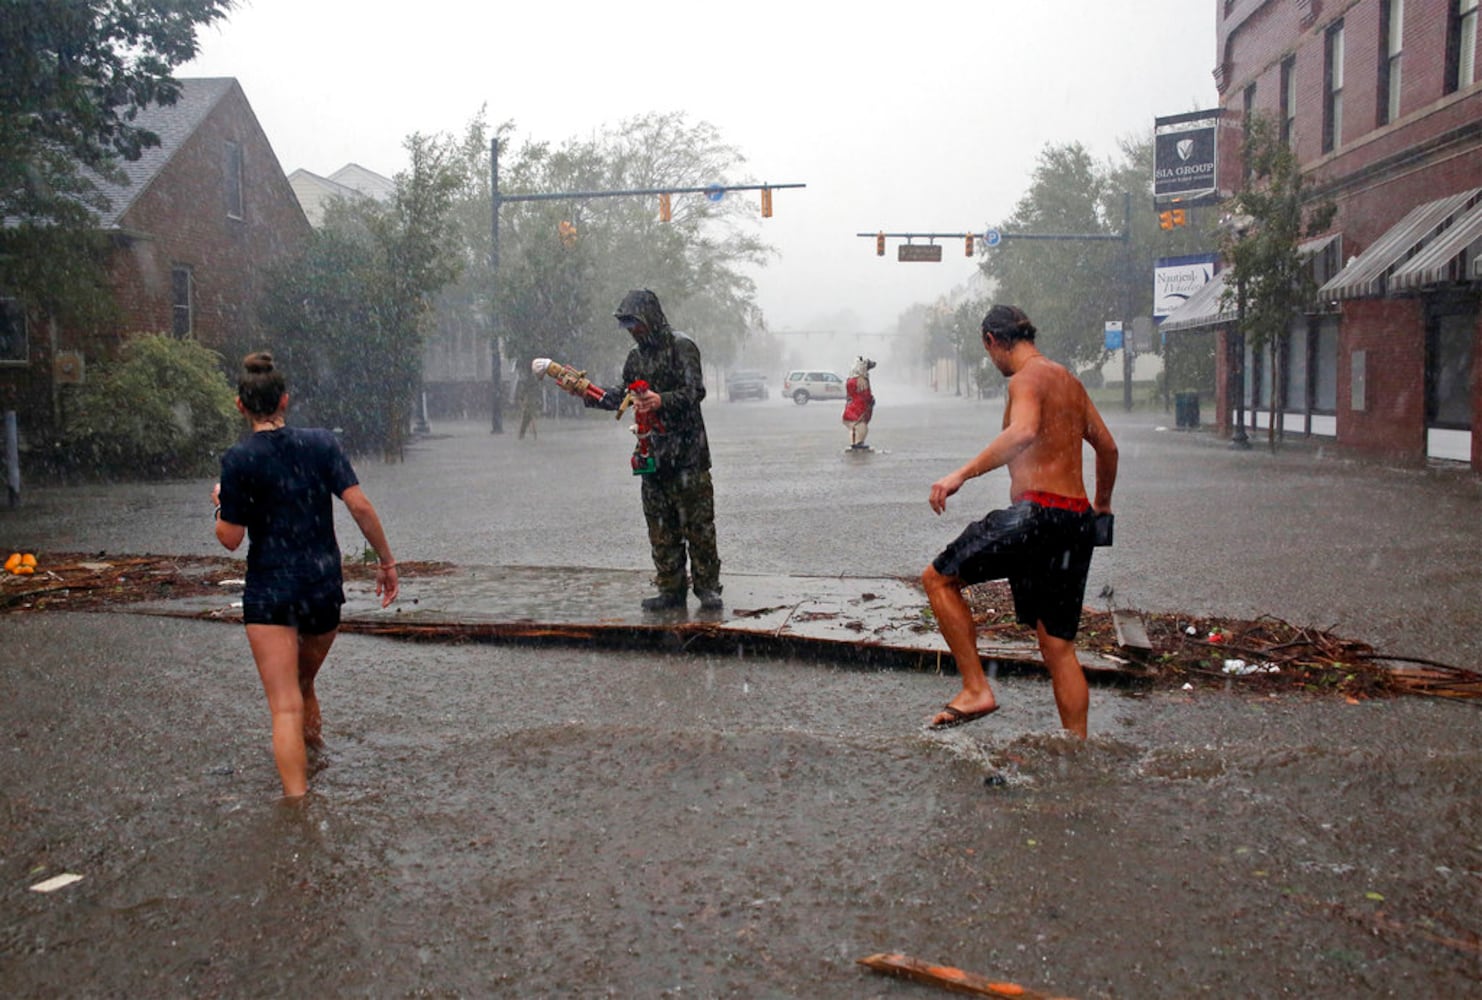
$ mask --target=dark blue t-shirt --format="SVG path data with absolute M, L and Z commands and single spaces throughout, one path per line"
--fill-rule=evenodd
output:
M 343 603 L 341 556 L 334 529 L 333 499 L 359 482 L 335 435 L 325 429 L 284 428 L 252 434 L 248 439 L 230 448 L 221 458 L 221 519 L 247 528 L 249 544 L 244 602 L 274 602 L 333 598 Z

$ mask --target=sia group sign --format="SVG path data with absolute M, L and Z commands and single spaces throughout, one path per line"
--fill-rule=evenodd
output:
M 1217 136 L 1220 113 L 1217 109 L 1155 119 L 1155 167 L 1154 200 L 1160 202 L 1177 200 L 1192 201 L 1215 193 L 1217 189 Z

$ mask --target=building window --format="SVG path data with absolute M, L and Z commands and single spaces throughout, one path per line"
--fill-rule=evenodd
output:
M 1308 407 L 1310 392 L 1310 381 L 1309 320 L 1305 315 L 1292 320 L 1285 349 L 1283 372 L 1283 385 L 1284 410 L 1297 413 L 1305 413 Z
M 1312 355 L 1314 370 L 1312 378 L 1313 393 L 1312 406 L 1314 411 L 1334 415 L 1337 409 L 1339 319 L 1335 316 L 1324 316 L 1318 323 L 1315 346 Z
M 1344 29 L 1341 20 L 1329 28 L 1325 34 L 1324 101 L 1322 152 L 1331 152 L 1341 144 L 1343 120 L 1344 52 Z
M 1453 0 L 1448 11 L 1446 92 L 1450 93 L 1469 86 L 1476 81 L 1476 68 L 1475 64 L 1479 8 L 1479 0 Z
M 0 364 L 25 364 L 28 359 L 28 347 L 27 328 L 25 310 L 17 299 L 0 297 Z
M 1280 110 L 1281 114 L 1280 129 L 1280 140 L 1287 146 L 1292 145 L 1295 128 L 1297 100 L 1296 95 L 1295 57 L 1290 57 L 1282 62 L 1280 73 Z
M 229 218 L 240 219 L 244 218 L 242 164 L 242 155 L 241 148 L 237 143 L 227 142 L 225 148 L 225 176 L 226 210 Z
M 1426 376 L 1427 399 L 1426 404 L 1428 426 L 1465 430 L 1471 429 L 1471 396 L 1469 384 L 1472 361 L 1472 342 L 1476 326 L 1476 312 L 1438 314 L 1432 317 L 1428 334 Z
M 1402 75 L 1403 25 L 1404 0 L 1384 0 L 1381 7 L 1379 74 L 1377 91 L 1378 103 L 1377 125 L 1383 126 L 1398 119 L 1400 115 L 1400 99 Z
M 193 270 L 187 266 L 175 266 L 171 272 L 172 302 L 172 332 L 175 337 L 182 338 L 189 336 L 193 331 Z

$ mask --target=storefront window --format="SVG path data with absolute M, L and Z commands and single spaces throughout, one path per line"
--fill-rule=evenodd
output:
M 1312 356 L 1315 369 L 1312 381 L 1313 391 L 1313 411 L 1331 414 L 1337 411 L 1338 339 L 1338 317 L 1323 317 L 1317 325 L 1315 349 Z
M 1285 411 L 1300 413 L 1306 412 L 1308 399 L 1308 320 L 1305 316 L 1294 320 L 1289 331 L 1284 383 Z
M 1442 314 L 1434 317 L 1429 330 L 1426 379 L 1427 385 L 1427 421 L 1429 426 L 1466 430 L 1471 426 L 1471 403 L 1470 380 L 1472 361 L 1472 344 L 1476 322 L 1475 312 Z

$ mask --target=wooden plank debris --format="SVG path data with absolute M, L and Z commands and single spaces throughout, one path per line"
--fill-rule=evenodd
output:
M 1020 1000 L 1055 1000 L 1051 995 L 1028 989 L 1016 983 L 991 981 L 985 977 L 950 966 L 938 965 L 898 953 L 879 953 L 858 960 L 858 963 L 878 972 L 942 988 L 949 991 L 979 996 Z
M 1153 646 L 1140 615 L 1133 611 L 1120 609 L 1112 611 L 1112 621 L 1116 632 L 1118 644 L 1125 649 L 1152 653 Z

